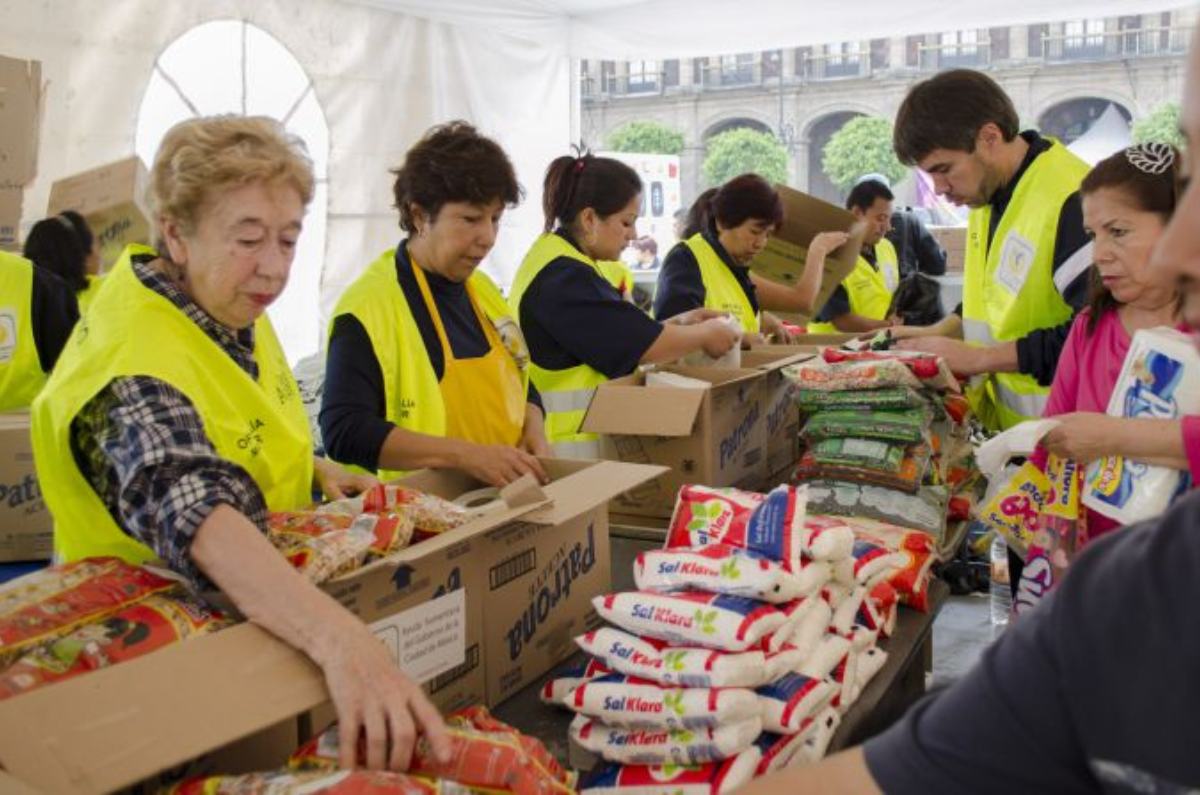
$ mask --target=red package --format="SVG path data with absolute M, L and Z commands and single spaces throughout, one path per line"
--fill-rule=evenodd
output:
M 356 528 L 370 533 L 373 538 L 368 552 L 373 557 L 383 557 L 408 546 L 412 539 L 414 528 L 412 515 L 401 511 L 393 511 L 355 516 L 348 514 L 312 511 L 271 512 L 268 518 L 268 537 L 277 548 L 285 551 L 307 547 L 311 539 L 320 538 L 335 532 Z
M 167 790 L 167 795 L 279 795 L 283 793 L 307 793 L 325 795 L 441 795 L 445 793 L 461 793 L 463 788 L 406 774 L 382 771 L 354 770 L 350 771 L 292 772 L 284 771 L 191 779 Z
M 179 582 L 113 557 L 85 559 L 46 568 L 15 581 L 0 594 L 0 666 L 12 660 L 24 650 L 58 638 L 85 624 L 97 621 L 149 596 L 178 586 Z
M 77 627 L 69 633 L 43 646 L 28 650 L 0 674 L 0 700 L 135 658 L 188 638 L 213 632 L 233 623 L 223 614 L 195 599 L 156 594 L 96 622 Z
M 838 350 L 833 348 L 825 348 L 822 353 L 824 360 L 829 363 L 893 360 L 900 360 L 919 379 L 928 387 L 940 390 L 958 391 L 960 387 L 941 358 L 935 355 L 921 352 L 898 351 L 875 351 L 871 350 L 853 351 Z
M 686 485 L 680 489 L 667 533 L 665 548 L 698 548 L 717 543 L 729 543 L 733 546 L 746 546 L 723 541 L 727 538 L 745 538 L 746 526 L 755 509 L 764 501 L 766 495 L 729 488 L 716 488 L 704 486 Z

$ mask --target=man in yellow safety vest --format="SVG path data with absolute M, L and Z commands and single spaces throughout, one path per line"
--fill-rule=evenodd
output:
M 961 307 L 941 322 L 930 327 L 897 329 L 896 337 L 911 337 L 901 347 L 940 354 L 957 374 L 971 378 L 968 394 L 974 411 L 988 429 L 1000 430 L 1041 415 L 1060 352 L 1074 316 L 1085 304 L 1093 249 L 1084 232 L 1078 187 L 1089 167 L 1057 141 L 1030 131 L 1020 132 L 1018 116 L 1010 98 L 990 77 L 972 70 L 949 70 L 914 86 L 898 111 L 893 141 L 900 160 L 930 173 L 937 192 L 955 203 L 970 206 Z

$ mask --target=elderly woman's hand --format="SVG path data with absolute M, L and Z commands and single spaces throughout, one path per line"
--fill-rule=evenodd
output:
M 370 475 L 354 473 L 327 459 L 316 457 L 314 461 L 314 477 L 315 485 L 327 499 L 334 500 L 356 495 L 371 488 L 379 483 L 378 479 Z

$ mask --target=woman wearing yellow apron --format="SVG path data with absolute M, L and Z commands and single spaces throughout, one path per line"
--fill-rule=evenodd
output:
M 509 301 L 519 320 L 531 354 L 531 376 L 545 404 L 547 436 L 558 457 L 595 458 L 600 454 L 597 436 L 579 431 L 594 389 L 608 380 L 631 374 L 640 364 L 670 362 L 700 349 L 717 358 L 727 352 L 738 339 L 737 333 L 713 311 L 700 309 L 678 316 L 669 323 L 658 323 L 622 297 L 604 275 L 600 262 L 616 260 L 635 235 L 642 185 L 635 170 L 615 159 L 588 156 L 556 158 L 547 169 L 543 197 L 546 232 L 535 241 L 514 278 Z
M 894 197 L 888 186 L 876 180 L 867 179 L 858 183 L 847 198 L 846 206 L 857 218 L 865 223 L 865 232 L 861 252 L 855 267 L 832 294 L 818 316 L 818 322 L 808 326 L 809 333 L 856 332 L 870 332 L 896 325 L 896 320 L 888 315 L 893 295 L 899 283 L 899 264 L 896 249 L 885 237 L 889 230 Z
M 375 482 L 313 456 L 311 436 L 299 393 L 264 310 L 284 290 L 314 179 L 301 143 L 272 119 L 228 116 L 193 119 L 174 126 L 162 141 L 150 178 L 159 253 L 122 257 L 70 339 L 33 409 L 33 444 L 40 485 L 55 522 L 55 556 L 63 561 L 111 554 L 133 563 L 157 562 L 181 574 L 197 591 L 218 587 L 248 619 L 308 655 L 321 669 L 341 722 L 344 765 L 352 765 L 359 732 L 365 731 L 370 767 L 406 767 L 417 723 L 437 748 L 447 751 L 444 725 L 417 685 L 407 678 L 361 621 L 291 567 L 265 537 L 268 512 L 306 508 L 316 487 L 335 498 Z
M 331 326 L 320 425 L 327 452 L 336 460 L 391 477 L 407 469 L 447 467 L 461 469 L 492 485 L 503 485 L 527 473 L 546 479 L 536 456 L 549 454 L 538 393 L 528 384 L 528 353 L 519 329 L 498 289 L 478 267 L 494 245 L 501 214 L 520 199 L 512 164 L 500 147 L 465 123 L 456 122 L 434 128 L 410 150 L 396 176 L 394 190 L 401 226 L 410 236 L 370 264 L 338 301 Z
M 826 256 L 847 241 L 844 232 L 819 233 L 809 247 L 804 270 L 795 287 L 784 286 L 750 271 L 749 264 L 763 250 L 770 236 L 784 220 L 783 205 L 777 192 L 764 178 L 746 173 L 700 195 L 690 210 L 685 238 L 673 247 L 663 263 L 654 303 L 655 318 L 663 320 L 700 306 L 729 313 L 738 318 L 750 341 L 770 336 L 786 343 L 791 337 L 771 311 L 811 314 L 819 290 Z

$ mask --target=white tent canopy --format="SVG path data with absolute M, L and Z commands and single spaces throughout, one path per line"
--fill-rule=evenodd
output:
M 133 153 L 141 103 L 158 61 L 169 44 L 200 24 L 222 19 L 243 20 L 279 40 L 305 70 L 328 128 L 313 157 L 327 166 L 327 227 L 323 258 L 303 271 L 308 299 L 290 302 L 280 324 L 304 331 L 286 342 L 291 359 L 315 349 L 335 298 L 363 267 L 399 239 L 388 171 L 429 125 L 455 118 L 469 119 L 509 151 L 527 195 L 521 207 L 510 213 L 486 268 L 506 284 L 540 226 L 540 182 L 548 161 L 567 150 L 578 129 L 577 58 L 673 57 L 753 50 L 961 28 L 1161 10 L 1163 0 L 1065 0 L 1056 4 L 1019 0 L 1006 3 L 864 0 L 855 4 L 788 0 L 744 0 L 735 6 L 714 0 L 255 0 L 39 0 L 1 0 L 0 54 L 40 60 L 47 81 L 38 178 L 25 189 L 25 224 L 43 215 L 51 181 Z M 242 57 L 236 48 L 216 49 L 209 55 L 214 65 Z M 199 112 L 237 112 L 240 106 L 216 104 Z
M 1129 146 L 1132 140 L 1130 126 L 1118 109 L 1111 102 L 1086 132 L 1067 147 L 1089 165 L 1093 165 L 1119 150 Z

